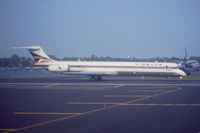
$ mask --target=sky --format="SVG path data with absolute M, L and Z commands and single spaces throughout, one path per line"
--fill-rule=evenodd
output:
M 125 58 L 129 56 L 139 58 L 169 57 L 173 56 L 183 58 L 184 56 L 184 49 L 187 48 L 188 56 L 200 56 L 200 0 L 0 0 L 0 56 L 5 56 L 9 57 L 13 54 L 17 54 L 20 56 L 31 56 L 26 50 L 20 49 L 14 49 L 11 47 L 20 46 L 35 46 L 40 45 L 47 54 L 62 58 L 67 56 L 82 57 L 89 57 L 93 54 L 99 56 L 103 56 L 120 57 Z

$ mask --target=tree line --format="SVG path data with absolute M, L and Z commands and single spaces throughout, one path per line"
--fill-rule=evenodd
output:
M 79 57 L 81 58 L 75 57 L 65 57 L 61 59 L 53 55 L 49 55 L 49 57 L 56 60 L 65 61 L 129 61 L 127 62 L 140 61 L 138 62 L 142 61 L 147 62 L 145 61 L 156 62 L 154 61 L 163 62 L 174 62 L 178 63 L 184 60 L 185 59 L 175 57 L 171 57 L 171 58 L 166 57 L 160 58 L 161 57 L 152 58 L 148 58 L 140 59 L 132 57 L 126 58 L 116 58 L 107 56 L 103 57 L 99 57 L 95 55 L 91 55 L 90 57 Z M 19 56 L 15 54 L 10 57 L 1 57 L 0 60 L 0 67 L 3 68 L 22 68 L 35 66 L 34 65 L 35 62 L 33 58 L 27 57 L 19 57 Z M 200 62 L 200 56 L 192 56 L 188 59 L 191 60 L 196 60 Z
M 24 67 L 31 66 L 29 67 L 33 66 L 34 61 L 33 60 L 32 58 L 28 57 L 19 57 L 19 56 L 15 54 L 10 57 L 1 57 L 0 60 L 0 67 L 5 68 L 11 68 L 20 67 Z

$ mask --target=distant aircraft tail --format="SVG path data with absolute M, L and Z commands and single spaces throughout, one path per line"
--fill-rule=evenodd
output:
M 47 55 L 46 54 L 40 46 L 30 46 L 28 47 L 15 47 L 18 48 L 23 48 L 28 49 L 28 50 L 31 54 L 36 62 L 37 66 L 38 65 L 52 61 L 54 60 L 52 59 Z

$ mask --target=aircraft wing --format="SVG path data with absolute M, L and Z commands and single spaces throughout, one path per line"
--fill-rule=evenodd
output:
M 89 72 L 85 71 L 87 72 L 62 72 L 63 74 L 72 75 L 81 75 L 94 76 L 106 76 L 113 75 L 117 75 L 117 72 Z

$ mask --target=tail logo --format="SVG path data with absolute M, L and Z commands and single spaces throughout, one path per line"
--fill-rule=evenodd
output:
M 43 63 L 47 63 L 48 62 L 55 61 L 49 57 L 48 58 L 48 54 L 47 56 L 46 54 L 42 49 L 40 46 L 30 46 L 28 47 L 15 47 L 18 48 L 24 48 L 28 49 L 31 54 L 36 62 L 36 64 Z

